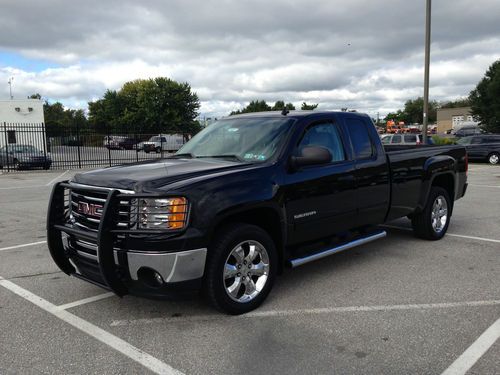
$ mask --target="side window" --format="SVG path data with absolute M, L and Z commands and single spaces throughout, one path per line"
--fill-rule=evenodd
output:
M 346 121 L 348 126 L 348 130 L 350 135 L 354 150 L 356 158 L 359 159 L 369 158 L 373 156 L 375 152 L 375 148 L 370 138 L 367 126 L 364 122 L 358 119 L 348 118 Z
M 474 137 L 471 142 L 471 144 L 480 144 L 481 142 L 481 138 L 479 137 Z
M 405 143 L 415 143 L 417 142 L 417 138 L 416 135 L 405 135 L 404 138 Z
M 390 143 L 402 143 L 402 139 L 401 135 L 394 135 L 392 139 L 392 142 Z
M 299 154 L 303 148 L 309 146 L 321 146 L 327 148 L 332 155 L 332 162 L 336 162 L 345 160 L 345 154 L 342 142 L 338 128 L 334 123 L 321 123 L 323 124 L 314 125 L 307 130 L 299 144 L 298 148 Z

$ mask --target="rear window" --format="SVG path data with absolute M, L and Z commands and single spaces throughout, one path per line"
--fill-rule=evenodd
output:
M 415 143 L 417 142 L 417 138 L 416 135 L 405 135 L 404 138 L 405 143 Z
M 352 144 L 356 158 L 358 159 L 371 158 L 374 154 L 374 146 L 370 138 L 367 126 L 364 122 L 358 119 L 348 118 L 346 121 L 348 126 L 348 130 L 351 138 Z

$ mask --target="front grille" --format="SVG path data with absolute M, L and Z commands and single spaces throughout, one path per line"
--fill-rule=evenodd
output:
M 70 199 L 70 220 L 72 224 L 81 229 L 97 232 L 99 227 L 101 217 L 108 193 L 108 190 L 100 190 L 90 191 L 85 189 L 71 188 Z M 118 229 L 129 229 L 133 228 L 135 224 L 135 220 L 131 221 L 131 216 L 135 218 L 136 204 L 131 200 L 121 200 L 116 224 Z

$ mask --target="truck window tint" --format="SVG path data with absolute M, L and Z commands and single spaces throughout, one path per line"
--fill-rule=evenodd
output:
M 374 153 L 374 147 L 369 135 L 368 130 L 366 124 L 362 121 L 358 119 L 354 119 L 348 118 L 346 121 L 348 126 L 348 130 L 350 135 L 352 144 L 356 158 L 357 159 L 362 159 L 371 157 Z M 396 135 L 393 138 L 393 144 L 394 142 L 394 138 Z
M 401 135 L 394 135 L 392 139 L 392 142 L 390 143 L 402 143 L 402 139 Z
M 417 142 L 417 138 L 416 135 L 405 135 L 404 138 L 405 143 L 415 143 Z
M 345 160 L 345 155 L 341 138 L 337 126 L 332 123 L 321 124 L 315 125 L 308 129 L 304 135 L 298 147 L 299 153 L 305 146 L 321 146 L 327 148 L 332 155 L 332 162 L 336 162 Z

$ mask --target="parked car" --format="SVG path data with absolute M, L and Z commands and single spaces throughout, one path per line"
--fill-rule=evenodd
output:
M 103 144 L 106 148 L 111 149 L 120 149 L 120 142 L 124 142 L 127 138 L 123 136 L 109 135 L 111 136 L 104 136 Z
M 481 129 L 477 126 L 470 125 L 466 125 L 455 131 L 452 131 L 452 134 L 456 136 L 455 137 L 459 138 L 474 135 L 482 134 L 482 133 Z
M 421 145 L 423 142 L 423 138 L 421 134 L 385 134 L 381 136 L 381 140 L 382 144 L 387 145 L 391 144 L 392 145 L 396 144 L 397 145 Z M 427 138 L 427 144 L 432 145 L 433 143 L 432 139 L 429 135 Z
M 137 149 L 137 145 L 141 142 L 140 141 L 139 139 L 126 137 L 118 143 L 118 145 L 119 149 L 126 150 L 130 150 Z
M 35 147 L 31 145 L 15 144 L 10 144 L 1 148 L 0 149 L 0 168 L 9 167 L 18 170 L 26 168 L 35 168 L 37 167 L 45 169 L 50 169 L 52 162 L 50 155 L 46 154 Z
M 487 161 L 491 164 L 495 165 L 500 163 L 500 134 L 483 134 L 479 135 L 464 137 L 457 141 L 457 145 L 458 144 L 465 146 L 470 160 L 478 160 Z
M 163 135 L 159 134 L 161 135 L 151 137 L 148 142 L 143 142 L 142 149 L 147 153 L 151 152 L 155 152 L 160 153 L 162 150 L 168 152 L 173 152 L 179 150 L 185 142 L 183 134 L 177 134 Z
M 295 267 L 383 237 L 387 234 L 376 225 L 402 217 L 410 216 L 415 236 L 430 240 L 439 240 L 445 235 L 456 200 L 465 195 L 467 184 L 467 161 L 465 147 L 458 145 L 423 147 L 406 145 L 404 150 L 385 151 L 370 117 L 359 113 L 297 111 L 288 113 L 266 112 L 232 116 L 212 124 L 200 132 L 171 157 L 76 174 L 72 179 L 55 185 L 50 199 L 47 227 L 49 249 L 55 263 L 66 273 L 111 290 L 121 297 L 128 293 L 145 297 L 162 298 L 201 289 L 215 307 L 230 314 L 245 313 L 259 306 L 271 291 L 276 275 L 288 266 Z

